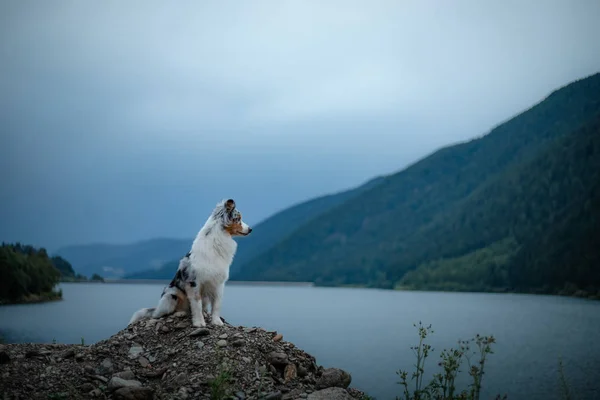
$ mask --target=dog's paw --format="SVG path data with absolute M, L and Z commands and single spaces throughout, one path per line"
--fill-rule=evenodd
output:
M 216 326 L 222 326 L 224 325 L 223 321 L 219 318 L 216 318 L 211 320 L 212 324 Z
M 193 327 L 206 327 L 206 322 L 203 320 L 194 320 L 192 323 Z

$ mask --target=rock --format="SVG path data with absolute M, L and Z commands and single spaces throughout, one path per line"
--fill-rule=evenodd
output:
M 160 332 L 163 333 L 167 333 L 171 331 L 169 327 L 165 325 L 162 325 L 160 329 Z
M 173 379 L 173 384 L 174 382 L 177 386 L 181 386 L 187 383 L 188 380 L 187 375 L 187 374 L 183 372 L 179 374 Z
M 227 325 L 219 327 L 191 328 L 189 315 L 184 318 L 174 317 L 161 319 L 149 325 L 144 321 L 133 324 L 105 339 L 88 346 L 60 344 L 56 345 L 28 343 L 0 345 L 0 352 L 10 357 L 10 362 L 0 366 L 0 393 L 14 393 L 18 399 L 45 399 L 69 389 L 67 398 L 122 399 L 142 399 L 151 398 L 167 400 L 192 399 L 210 400 L 210 395 L 215 385 L 225 384 L 232 390 L 223 399 L 232 400 L 296 400 L 305 398 L 315 390 L 329 388 L 316 386 L 340 385 L 342 389 L 350 380 L 350 376 L 339 369 L 325 370 L 316 364 L 314 357 L 283 340 L 273 341 L 278 332 Z M 347 388 L 346 393 L 356 399 L 361 398 L 361 392 Z M 224 367 L 230 372 L 228 382 L 221 381 L 227 376 L 220 374 Z M 79 354 L 83 357 L 81 363 L 72 360 Z M 183 323 L 187 324 L 185 330 L 174 328 Z M 325 394 L 327 398 L 331 390 L 313 395 Z M 168 332 L 162 334 L 163 326 Z M 25 360 L 26 352 L 31 355 Z M 338 391 L 332 394 L 346 394 Z
M 135 375 L 133 371 L 129 370 L 125 370 L 127 371 L 124 371 L 114 374 L 113 377 L 117 377 L 126 380 L 133 380 L 135 379 Z
M 10 357 L 6 351 L 0 351 L 0 365 L 3 364 L 8 364 L 10 361 Z
M 176 318 L 183 318 L 187 316 L 187 312 L 183 311 L 180 311 L 175 313 L 172 315 Z
M 72 348 L 67 350 L 60 355 L 60 357 L 64 359 L 68 359 L 74 357 L 75 355 L 75 350 Z
M 112 377 L 108 383 L 108 390 L 110 391 L 114 391 L 120 388 L 129 387 L 141 387 L 142 383 L 136 380 L 127 380 L 117 377 Z
M 106 377 L 99 375 L 93 375 L 92 378 L 101 382 L 106 383 L 109 381 Z
M 288 364 L 288 357 L 286 353 L 273 351 L 273 352 L 269 353 L 268 358 L 269 363 L 270 363 L 275 366 L 279 366 L 284 367 Z
M 207 328 L 198 328 L 190 333 L 189 336 L 192 337 L 200 337 L 210 335 L 210 330 Z
M 79 387 L 80 391 L 84 393 L 88 393 L 94 390 L 95 388 L 96 387 L 92 384 L 88 382 L 87 382 L 85 383 L 84 383 Z
M 144 368 L 147 368 L 150 364 L 149 360 L 147 358 L 143 357 L 139 357 L 138 360 L 139 364 Z
M 174 328 L 179 330 L 187 328 L 188 324 L 189 323 L 184 322 L 181 322 L 177 323 L 174 327 Z
M 280 334 L 278 334 L 273 337 L 273 341 L 276 342 L 278 342 L 282 340 L 283 339 L 283 335 L 279 333 Z
M 181 387 L 177 393 L 177 398 L 180 399 L 184 400 L 189 398 L 189 394 L 186 388 L 185 387 Z
M 112 373 L 114 371 L 114 367 L 112 362 L 109 358 L 105 358 L 102 362 L 100 366 L 97 371 L 99 375 Z
M 335 387 L 346 388 L 350 385 L 351 381 L 351 375 L 343 370 L 335 368 L 328 368 L 323 370 L 322 375 L 318 378 L 316 386 L 320 389 Z
M 130 348 L 129 353 L 129 357 L 133 359 L 137 357 L 144 351 L 142 346 L 137 344 L 135 344 Z
M 74 357 L 76 361 L 82 361 L 84 359 L 84 355 L 82 353 L 78 353 L 74 355 L 76 356 Z
M 308 400 L 352 400 L 354 399 L 345 389 L 337 387 L 331 387 L 325 389 L 319 390 L 309 394 L 307 397 Z
M 307 376 L 308 374 L 308 372 L 306 368 L 302 366 L 299 366 L 297 369 L 297 375 L 302 378 Z
M 297 377 L 297 368 L 295 364 L 293 363 L 289 363 L 291 364 L 286 365 L 284 372 L 284 379 L 285 383 L 288 383 Z
M 114 399 L 129 400 L 152 400 L 154 397 L 154 392 L 151 388 L 145 387 L 123 387 L 114 392 Z

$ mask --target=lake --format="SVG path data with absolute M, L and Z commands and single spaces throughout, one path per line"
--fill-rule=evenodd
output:
M 414 323 L 432 324 L 435 332 L 429 339 L 435 350 L 426 365 L 426 370 L 437 372 L 438 357 L 441 350 L 455 345 L 458 339 L 467 339 L 478 333 L 484 335 L 493 334 L 497 339 L 493 354 L 489 356 L 483 383 L 484 389 L 482 398 L 489 399 L 496 393 L 507 394 L 509 399 L 561 399 L 558 362 L 562 356 L 565 375 L 572 391 L 578 399 L 600 399 L 600 302 L 573 298 L 531 295 L 386 291 L 388 290 L 238 285 L 226 287 L 222 316 L 233 325 L 258 326 L 283 333 L 285 340 L 292 342 L 315 357 L 320 365 L 345 369 L 352 374 L 352 385 L 381 400 L 393 399 L 401 393 L 395 372 L 399 369 L 411 369 L 415 361 L 409 346 L 419 343 Z M 78 284 L 61 284 L 65 300 L 58 302 L 0 307 L 0 333 L 10 342 L 41 342 L 80 343 L 82 336 L 88 344 L 107 338 L 125 327 L 133 312 L 140 308 L 156 306 L 163 284 Z

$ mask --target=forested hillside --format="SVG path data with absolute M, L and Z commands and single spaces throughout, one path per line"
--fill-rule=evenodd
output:
M 597 113 L 600 109 L 600 73 L 557 90 L 537 105 L 497 127 L 484 137 L 442 149 L 397 174 L 386 177 L 382 183 L 341 204 L 306 224 L 272 249 L 252 260 L 233 278 L 243 280 L 305 280 L 325 284 L 363 284 L 381 287 L 400 285 L 423 287 L 431 286 L 423 277 L 426 271 L 446 271 L 445 285 L 454 282 L 448 277 L 476 264 L 487 265 L 485 271 L 489 277 L 459 284 L 466 288 L 506 288 L 514 285 L 523 290 L 546 285 L 546 290 L 555 290 L 578 268 L 583 268 L 585 277 L 591 271 L 574 258 L 575 249 L 587 249 L 586 259 L 597 260 L 597 254 L 590 250 L 597 243 L 590 239 L 574 247 L 568 262 L 578 263 L 569 272 L 545 282 L 531 280 L 535 270 L 557 269 L 554 249 L 570 246 L 560 237 L 590 234 L 594 226 L 582 223 L 588 215 L 579 211 L 578 204 L 592 211 L 595 203 L 593 187 L 597 176 L 590 172 L 597 164 L 598 154 L 594 150 L 593 139 L 597 133 Z M 552 243 L 552 251 L 546 251 L 543 242 Z M 420 271 L 404 277 L 418 266 Z M 534 256 L 536 263 L 529 262 Z
M 239 246 L 231 268 L 231 274 L 234 274 L 242 268 L 245 263 L 266 251 L 300 227 L 319 215 L 357 195 L 375 186 L 381 182 L 382 178 L 375 178 L 356 188 L 338 193 L 321 197 L 295 205 L 275 214 L 253 227 L 252 235 L 239 239 Z M 127 278 L 134 279 L 171 279 L 175 273 L 180 259 L 186 252 L 180 254 L 178 258 L 166 264 L 158 270 L 148 270 L 128 275 Z M 188 246 L 191 246 L 193 239 L 190 239 Z
M 27 245 L 2 243 L 0 250 L 0 303 L 8 303 L 49 300 L 60 298 L 63 293 L 54 291 L 54 287 L 59 282 L 61 275 L 60 271 L 54 266 L 45 249 L 38 249 Z

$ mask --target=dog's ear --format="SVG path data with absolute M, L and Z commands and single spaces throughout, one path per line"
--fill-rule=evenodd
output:
M 226 209 L 227 213 L 231 213 L 235 208 L 236 207 L 235 203 L 233 199 L 228 199 L 225 203 L 225 211 Z

